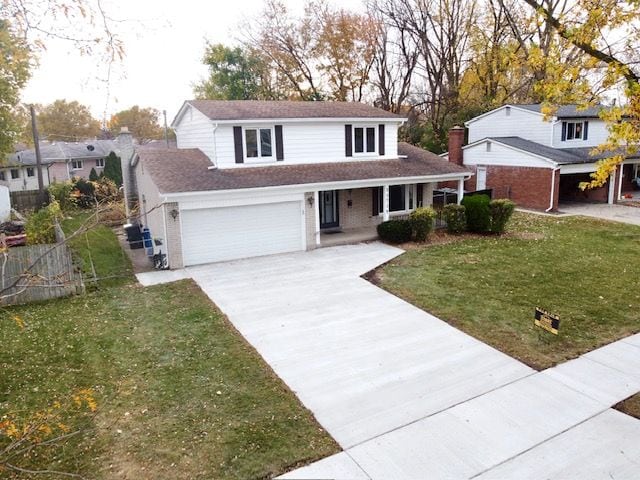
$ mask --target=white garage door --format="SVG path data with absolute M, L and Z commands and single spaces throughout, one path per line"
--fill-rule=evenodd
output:
M 303 249 L 303 229 L 304 221 L 302 204 L 298 201 L 290 202 L 181 211 L 184 266 L 295 251 Z

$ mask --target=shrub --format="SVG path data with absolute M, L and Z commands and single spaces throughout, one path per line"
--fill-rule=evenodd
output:
M 53 200 L 49 205 L 35 212 L 28 217 L 26 222 L 25 229 L 27 237 L 27 242 L 29 245 L 55 243 L 56 241 L 56 234 L 55 230 L 57 222 L 62 218 L 62 212 L 57 201 Z
M 378 225 L 377 230 L 379 237 L 384 241 L 391 243 L 403 243 L 411 240 L 412 234 L 412 228 L 410 220 L 389 220 Z
M 443 214 L 447 227 L 447 232 L 457 234 L 464 232 L 466 229 L 466 209 L 463 205 L 453 204 L 446 204 L 443 209 Z
M 491 201 L 489 205 L 491 220 L 491 231 L 494 233 L 500 234 L 504 232 L 507 224 L 513 213 L 515 208 L 515 203 L 508 199 L 497 199 Z
M 76 197 L 71 193 L 75 190 L 74 184 L 70 181 L 66 181 L 64 182 L 55 182 L 49 185 L 48 190 L 50 197 L 59 204 L 60 207 L 63 212 L 67 212 L 76 208 Z
M 90 172 L 89 179 L 90 181 L 94 182 L 98 180 L 98 175 L 95 169 L 96 168 L 92 168 Z
M 481 233 L 490 231 L 491 225 L 491 218 L 489 206 L 490 200 L 489 196 L 485 195 L 474 195 L 472 196 L 464 197 L 461 204 L 464 205 L 466 210 L 466 215 L 467 229 L 471 232 L 476 232 Z
M 113 180 L 117 187 L 121 187 L 123 183 L 121 165 L 120 157 L 118 157 L 113 151 L 105 158 L 105 166 L 102 173 L 104 174 L 104 176 Z
M 433 229 L 436 213 L 432 208 L 426 207 L 419 207 L 410 214 L 410 221 L 414 237 L 416 241 L 425 242 L 429 234 Z
M 73 181 L 74 189 L 74 193 L 73 193 L 76 198 L 77 205 L 81 208 L 89 208 L 94 206 L 95 200 L 94 194 L 95 188 L 93 183 L 85 180 L 81 178 L 75 178 L 71 181 Z
M 123 224 L 126 220 L 126 213 L 124 205 L 122 202 L 109 202 L 106 206 L 102 207 L 99 215 L 98 219 L 100 223 L 109 226 L 118 226 Z

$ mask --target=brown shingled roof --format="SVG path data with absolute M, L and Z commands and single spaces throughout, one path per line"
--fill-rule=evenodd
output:
M 388 160 L 358 161 L 291 165 L 283 164 L 271 166 L 218 169 L 208 169 L 212 162 L 198 149 L 159 149 L 139 148 L 138 153 L 146 171 L 148 171 L 161 193 L 170 193 L 229 190 L 251 188 L 374 179 L 387 179 L 444 175 L 459 175 L 470 171 L 447 161 L 432 153 L 405 143 L 399 143 L 399 154 L 408 158 Z
M 220 121 L 229 120 L 272 119 L 289 118 L 293 119 L 308 118 L 377 118 L 402 119 L 403 117 L 362 103 L 354 102 L 297 101 L 273 101 L 233 100 L 229 101 L 219 100 L 192 100 L 187 102 L 211 119 Z

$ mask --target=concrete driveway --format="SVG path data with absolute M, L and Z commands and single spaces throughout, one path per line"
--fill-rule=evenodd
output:
M 378 243 L 338 247 L 196 267 L 178 272 L 156 272 L 138 275 L 144 285 L 191 276 L 303 402 L 345 451 L 280 477 L 284 479 L 351 479 L 530 478 L 640 478 L 640 421 L 609 409 L 611 405 L 640 390 L 640 334 L 610 345 L 555 368 L 539 373 L 367 282 L 360 275 L 400 254 L 401 250 Z
M 574 215 L 580 215 L 631 224 L 640 225 L 640 208 L 636 207 L 626 206 L 622 204 L 612 204 L 614 205 L 595 203 L 584 203 L 573 202 L 569 203 L 563 203 L 559 205 L 559 212 Z

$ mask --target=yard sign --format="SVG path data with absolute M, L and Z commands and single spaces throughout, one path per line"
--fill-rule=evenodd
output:
M 550 313 L 543 309 L 536 307 L 535 310 L 535 317 L 534 324 L 539 327 L 556 335 L 558 335 L 558 332 L 560 320 L 558 315 Z

